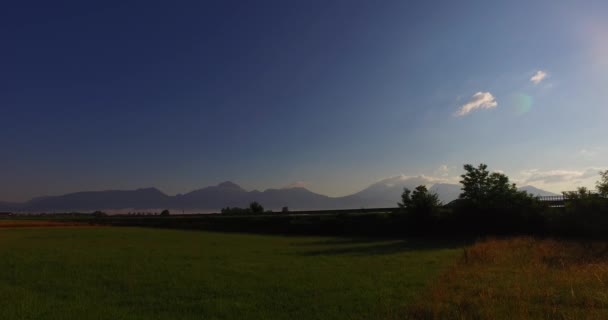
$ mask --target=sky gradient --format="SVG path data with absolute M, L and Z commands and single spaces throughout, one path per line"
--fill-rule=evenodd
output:
M 81 2 L 13 2 L 0 11 L 0 187 L 0 201 L 22 201 L 37 196 L 86 190 L 127 189 L 155 186 L 169 194 L 181 193 L 230 179 L 248 189 L 276 188 L 297 184 L 323 194 L 338 196 L 353 193 L 380 179 L 401 174 L 409 176 L 423 175 L 456 183 L 464 163 L 487 163 L 491 170 L 501 170 L 517 182 L 557 192 L 581 185 L 592 187 L 608 158 L 608 1 L 464 1 L 219 1 L 141 2 L 107 1 L 95 4 Z

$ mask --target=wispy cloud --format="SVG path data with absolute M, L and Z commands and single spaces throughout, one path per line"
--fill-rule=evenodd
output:
M 439 177 L 424 175 L 410 176 L 401 174 L 403 175 L 394 176 L 381 179 L 375 182 L 374 185 L 383 185 L 387 187 L 392 187 L 396 185 L 401 185 L 405 184 L 409 185 L 413 187 L 420 185 L 425 185 L 429 186 L 436 183 L 442 183 L 453 182 L 447 177 Z
M 434 173 L 435 176 L 444 177 L 445 177 L 449 176 L 450 168 L 448 165 L 444 164 L 440 166 L 439 167 Z
M 304 188 L 307 187 L 308 184 L 306 182 L 302 181 L 297 181 L 283 187 L 282 189 L 300 188 Z
M 598 176 L 599 168 L 589 168 L 584 170 L 550 170 L 544 171 L 536 169 L 522 171 L 521 173 L 524 178 L 524 183 L 530 183 L 537 182 L 545 184 L 562 183 L 566 182 L 576 184 L 574 183 L 579 183 L 584 180 Z
M 530 81 L 536 85 L 537 85 L 541 82 L 548 76 L 547 72 L 540 70 L 538 70 L 530 79 Z
M 476 92 L 471 98 L 468 102 L 461 106 L 455 115 L 458 116 L 463 116 L 469 113 L 478 109 L 490 109 L 496 107 L 497 103 L 494 96 L 489 92 Z
M 579 156 L 585 159 L 591 159 L 595 158 L 598 153 L 598 149 L 596 148 L 583 148 L 578 151 Z

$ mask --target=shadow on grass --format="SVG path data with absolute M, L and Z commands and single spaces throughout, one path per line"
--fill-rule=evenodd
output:
M 330 239 L 308 242 L 300 242 L 292 243 L 291 246 L 306 247 L 316 246 L 331 245 L 343 245 L 366 244 L 377 243 L 382 242 L 384 243 L 392 241 L 400 241 L 403 239 L 389 238 L 340 238 L 336 239 Z
M 398 240 L 366 239 L 356 238 L 354 239 L 341 239 L 293 244 L 299 246 L 306 246 L 317 247 L 313 250 L 310 250 L 299 253 L 299 255 L 308 256 L 337 255 L 387 255 L 405 252 L 461 248 L 472 243 L 471 241 L 460 239 L 404 239 Z M 341 246 L 336 248 L 319 249 L 318 246 Z

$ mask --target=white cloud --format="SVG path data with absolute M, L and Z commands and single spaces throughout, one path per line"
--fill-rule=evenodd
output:
M 307 183 L 303 181 L 297 181 L 283 187 L 282 189 L 300 188 L 304 188 L 307 187 Z
M 469 101 L 460 107 L 458 111 L 455 115 L 458 116 L 463 116 L 477 109 L 490 109 L 496 107 L 497 103 L 494 96 L 489 92 L 478 92 L 473 95 Z
M 449 174 L 451 168 L 447 165 L 444 164 L 440 166 L 439 167 L 433 174 L 440 177 L 447 177 Z
M 545 79 L 548 75 L 545 71 L 539 70 L 530 78 L 530 81 L 536 85 L 537 85 Z
M 401 174 L 401 175 L 384 178 L 379 180 L 374 183 L 374 185 L 383 185 L 387 187 L 392 187 L 396 185 L 401 185 L 405 184 L 410 185 L 414 187 L 420 185 L 424 185 L 429 186 L 438 183 L 459 183 L 459 176 L 451 176 L 447 175 L 437 176 L 432 176 L 421 174 L 422 175 L 410 176 Z

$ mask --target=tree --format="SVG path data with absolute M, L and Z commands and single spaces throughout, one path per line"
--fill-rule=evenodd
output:
M 608 197 L 608 170 L 604 170 L 606 171 L 600 171 L 600 175 L 601 179 L 597 182 L 596 186 L 599 194 L 604 197 Z
M 415 212 L 430 212 L 441 205 L 437 194 L 433 192 L 429 192 L 425 185 L 421 185 L 416 187 L 412 193 L 408 188 L 404 188 L 404 190 L 401 196 L 402 202 L 398 203 L 400 208 L 409 210 Z
M 252 213 L 257 214 L 259 214 L 264 213 L 264 209 L 263 206 L 256 201 L 252 202 L 251 202 L 249 207 Z
M 563 194 L 564 198 L 577 201 L 578 200 L 587 200 L 593 198 L 594 194 L 589 190 L 585 187 L 578 187 L 576 191 L 567 191 L 563 192 Z
M 488 172 L 486 164 L 480 164 L 477 168 L 467 163 L 464 167 L 466 173 L 461 175 L 463 188 L 458 206 L 454 207 L 455 218 L 454 222 L 460 223 L 460 227 L 469 231 L 497 233 L 522 232 L 529 230 L 536 230 L 545 224 L 542 212 L 545 206 L 539 199 L 524 191 L 518 191 L 516 185 L 510 182 L 508 177 L 504 174 L 499 172 Z
M 107 213 L 98 210 L 98 211 L 93 212 L 92 215 L 96 217 L 102 217 L 107 216 Z
M 410 226 L 414 228 L 414 230 L 419 232 L 431 225 L 436 217 L 436 214 L 441 204 L 436 193 L 430 192 L 427 189 L 424 185 L 420 185 L 411 192 L 408 188 L 404 188 L 401 198 L 402 198 L 402 202 L 398 204 L 402 212 L 404 212 Z
M 164 210 L 159 214 L 162 216 L 168 216 L 170 215 L 170 211 L 166 209 Z
M 462 180 L 460 182 L 463 186 L 460 198 L 465 199 L 479 206 L 501 206 L 510 205 L 512 200 L 518 198 L 527 196 L 527 193 L 518 191 L 515 184 L 509 182 L 509 178 L 502 173 L 496 172 L 490 173 L 487 169 L 487 165 L 481 163 L 477 168 L 467 163 L 464 167 L 466 173 L 461 176 Z
M 281 212 L 284 213 L 289 213 L 289 208 L 287 206 L 283 206 Z

